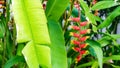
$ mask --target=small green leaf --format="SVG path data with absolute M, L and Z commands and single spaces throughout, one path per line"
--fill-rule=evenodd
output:
M 13 57 L 9 60 L 8 60 L 4 66 L 4 68 L 10 68 L 15 64 L 19 62 L 25 62 L 24 57 L 22 56 L 17 56 Z
M 98 30 L 99 29 L 106 27 L 110 25 L 114 19 L 116 17 L 120 15 L 120 6 L 118 7 L 106 18 L 103 22 L 104 23 L 102 23 L 98 26 Z
M 92 30 L 97 33 L 97 27 L 94 25 L 92 25 Z
M 0 38 L 3 38 L 5 33 L 5 27 L 4 22 L 5 24 L 5 18 L 2 16 L 0 16 Z
M 105 36 L 97 40 L 101 45 L 103 47 L 107 45 L 108 43 L 109 45 L 111 41 L 109 40 L 113 39 L 109 36 Z
M 103 64 L 102 65 L 103 59 L 103 53 L 101 47 L 101 45 L 97 42 L 92 40 L 88 40 L 86 41 L 90 46 L 91 47 L 92 47 L 95 52 L 98 59 L 98 61 L 100 68 L 102 68 Z
M 96 21 L 96 19 L 95 19 L 93 14 L 89 12 L 86 12 L 85 14 L 87 18 L 88 16 L 88 18 L 90 22 L 91 23 L 95 25 L 97 24 Z
M 85 12 L 85 16 L 88 17 L 88 18 L 90 22 L 91 23 L 95 25 L 96 25 L 96 21 L 93 15 L 90 11 L 89 7 L 88 6 L 83 0 L 79 0 L 80 3 Z
M 77 66 L 77 68 L 83 68 L 89 66 L 90 66 L 96 61 L 89 61 L 91 62 L 84 63 Z
M 112 38 L 116 39 L 120 39 L 120 34 L 114 34 L 110 35 Z
M 104 57 L 103 62 L 105 62 L 111 60 L 120 60 L 120 55 L 113 55 L 109 57 Z
M 90 10 L 88 6 L 83 0 L 79 0 L 80 4 L 84 10 L 86 12 L 90 12 Z
M 98 2 L 90 9 L 95 10 L 99 10 L 109 8 L 120 4 L 114 1 L 100 1 Z
M 111 64 L 110 65 L 114 68 L 120 68 L 120 66 L 115 65 Z

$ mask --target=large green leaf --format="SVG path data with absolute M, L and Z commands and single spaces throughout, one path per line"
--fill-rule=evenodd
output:
M 46 10 L 46 15 L 48 19 L 52 19 L 53 20 L 58 21 L 61 16 L 67 7 L 69 3 L 69 0 L 48 0 Z
M 67 68 L 67 56 L 65 48 L 64 35 L 63 37 L 62 29 L 60 27 L 59 23 L 58 23 L 55 21 L 50 21 L 49 19 L 48 26 L 50 35 L 51 43 L 51 54 L 52 68 Z
M 17 39 L 18 43 L 25 42 L 33 40 L 36 42 L 34 43 L 45 44 L 47 43 L 48 44 L 50 43 L 47 27 L 47 22 L 44 11 L 42 8 L 42 6 L 40 0 L 33 0 L 35 1 L 31 0 L 13 0 L 13 11 L 16 24 L 17 28 L 16 26 L 17 30 Z
M 106 18 L 103 22 L 104 23 L 102 23 L 98 26 L 98 30 L 99 29 L 106 27 L 110 25 L 114 19 L 116 17 L 120 15 L 120 6 L 118 7 Z
M 102 68 L 103 64 L 102 66 L 103 60 L 103 54 L 102 50 L 100 46 L 102 46 L 97 42 L 92 40 L 88 40 L 86 41 L 90 46 L 91 47 L 92 47 L 94 51 L 95 52 L 98 59 L 98 61 L 100 68 Z
M 28 64 L 30 68 L 39 68 L 39 66 L 40 66 L 44 68 L 51 68 L 51 62 L 50 58 L 51 60 L 50 53 L 50 48 L 44 45 L 35 45 L 35 43 L 31 41 L 32 42 L 30 42 L 24 47 L 23 52 L 23 53 Z M 41 65 L 39 65 L 39 64 L 40 64 Z
M 29 67 L 30 68 L 39 68 L 39 66 L 44 68 L 48 67 L 46 68 L 51 68 L 51 62 L 50 51 L 50 47 L 47 45 L 50 45 L 50 40 L 48 31 L 47 26 L 47 20 L 45 16 L 44 9 L 43 11 L 42 6 L 40 0 L 12 0 L 12 4 L 14 16 L 15 21 L 17 30 L 17 42 L 19 43 L 23 43 L 27 42 L 25 47 L 24 48 L 22 52 Z
M 94 10 L 98 10 L 108 8 L 118 5 L 120 3 L 118 3 L 114 1 L 100 1 L 98 2 L 90 9 Z

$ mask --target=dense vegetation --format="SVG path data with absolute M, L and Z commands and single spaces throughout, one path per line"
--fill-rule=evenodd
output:
M 120 42 L 118 42 L 120 39 L 120 34 L 118 34 L 119 28 L 118 30 L 118 25 L 120 21 L 120 1 L 118 0 L 0 0 L 0 54 L 0 68 L 120 68 Z

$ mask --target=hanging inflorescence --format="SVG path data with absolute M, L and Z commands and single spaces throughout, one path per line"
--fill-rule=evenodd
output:
M 80 5 L 78 1 L 76 1 L 78 0 L 74 1 L 74 7 L 77 8 L 78 12 L 79 10 L 78 17 L 71 17 L 70 16 L 69 21 L 73 22 L 73 25 L 69 27 L 73 30 L 75 31 L 71 32 L 70 31 L 70 35 L 75 38 L 71 40 L 71 44 L 74 45 L 72 48 L 74 51 L 79 53 L 75 59 L 75 63 L 77 63 L 81 60 L 83 55 L 87 53 L 87 50 L 84 49 L 86 48 L 88 44 L 84 42 L 90 37 L 86 35 L 89 33 L 90 33 L 90 29 L 88 29 L 89 22 L 87 21 L 85 21 L 81 22 L 80 19 L 81 19 L 80 16 Z

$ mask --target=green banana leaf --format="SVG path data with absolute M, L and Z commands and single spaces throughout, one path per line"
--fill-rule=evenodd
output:
M 12 0 L 12 4 L 14 17 L 17 30 L 17 42 L 20 43 L 26 43 L 26 45 L 23 49 L 22 52 L 29 67 L 30 68 L 37 68 L 41 67 L 45 68 L 48 67 L 46 68 L 51 68 L 51 62 L 50 49 L 49 44 L 50 46 L 50 41 L 47 25 L 47 20 L 45 16 L 44 9 L 43 11 L 42 6 L 40 0 Z
M 47 19 L 51 19 L 57 21 L 58 21 L 61 16 L 62 15 L 69 4 L 69 0 L 48 0 L 47 6 L 46 9 L 46 13 Z
M 65 47 L 65 43 L 64 38 L 61 27 L 60 26 L 58 22 L 51 20 L 48 21 L 48 26 L 50 35 L 51 43 L 51 54 L 52 68 L 67 68 L 67 55 Z

